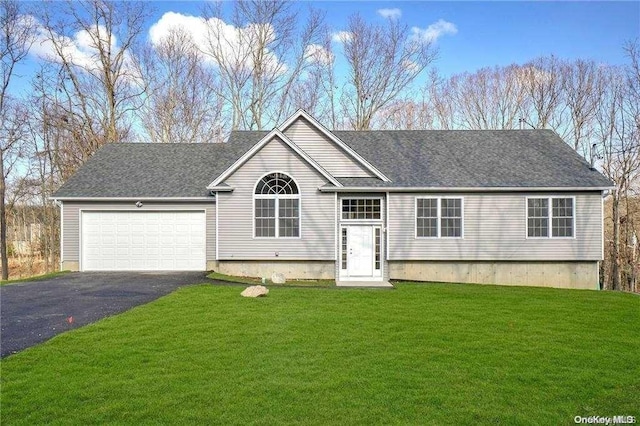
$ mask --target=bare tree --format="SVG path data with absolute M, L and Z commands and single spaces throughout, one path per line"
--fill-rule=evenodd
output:
M 0 140 L 2 144 L 0 151 L 1 174 L 0 189 L 0 225 L 1 233 L 2 280 L 8 279 L 9 272 L 7 252 L 8 248 L 7 239 L 7 212 L 10 211 L 13 204 L 9 199 L 9 185 L 10 179 L 15 170 L 19 168 L 24 155 L 24 142 L 26 134 L 25 124 L 28 117 L 26 110 L 21 102 L 9 97 L 5 97 L 3 108 L 4 108 L 0 130 Z M 14 195 L 18 192 L 14 187 Z
M 213 73 L 206 69 L 203 56 L 196 47 L 190 34 L 181 28 L 174 28 L 164 38 L 146 52 L 144 77 L 148 80 L 147 102 L 138 112 L 151 142 L 177 143 L 218 142 L 223 141 L 222 100 Z
M 510 129 L 518 127 L 518 120 L 521 116 L 526 102 L 526 88 L 521 75 L 521 69 L 514 65 L 507 67 L 483 68 L 472 74 L 462 74 L 451 77 L 449 84 L 449 89 L 459 117 L 459 126 L 466 129 Z
M 0 45 L 1 67 L 0 110 L 0 138 L 1 144 L 0 151 L 0 254 L 3 280 L 8 279 L 7 237 L 6 208 L 6 187 L 7 179 L 12 167 L 19 155 L 20 148 L 18 144 L 22 141 L 22 125 L 24 118 L 22 111 L 17 101 L 10 99 L 9 92 L 9 86 L 13 76 L 16 65 L 26 57 L 33 42 L 33 30 L 32 21 L 22 15 L 21 6 L 19 2 L 11 0 L 1 0 L 0 5 L 0 19 L 1 31 L 0 36 L 2 40 Z
M 612 223 L 612 235 L 610 247 L 608 251 L 609 273 L 605 282 L 606 288 L 614 290 L 629 289 L 622 281 L 623 270 L 634 271 L 634 257 L 627 253 L 628 243 L 631 238 L 628 203 L 629 197 L 637 187 L 640 176 L 640 106 L 638 70 L 638 56 L 634 45 L 628 49 L 631 59 L 631 65 L 623 69 L 611 67 L 607 70 L 603 94 L 597 102 L 598 108 L 595 115 L 595 124 L 596 146 L 602 157 L 602 169 L 604 174 L 615 183 L 615 190 L 611 193 Z M 630 277 L 625 274 L 626 281 L 635 282 L 633 272 Z M 625 267 L 625 259 L 632 259 L 630 268 Z
M 335 68 L 335 56 L 332 50 L 330 39 L 327 34 L 324 44 L 325 51 L 327 56 L 324 61 L 318 61 L 319 65 L 324 67 L 323 72 L 318 72 L 318 86 L 312 89 L 316 92 L 319 88 L 324 97 L 319 117 L 324 118 L 324 122 L 328 123 L 331 129 L 338 129 L 338 113 L 337 100 L 339 89 Z
M 384 25 L 369 24 L 359 14 L 350 16 L 347 28 L 348 36 L 343 41 L 345 58 L 349 68 L 348 82 L 342 93 L 341 101 L 344 113 L 353 129 L 358 130 L 366 130 L 372 127 L 376 114 L 399 96 L 403 90 L 416 79 L 435 58 L 436 53 L 430 40 L 425 40 L 410 34 L 407 26 L 401 24 L 396 20 L 389 19 Z
M 226 15 L 221 3 L 209 4 L 205 11 L 207 30 L 207 46 L 202 50 L 214 63 L 219 73 L 221 93 L 230 111 L 232 129 L 262 129 L 269 123 L 280 122 L 292 109 L 297 84 L 323 53 L 310 54 L 310 49 L 319 50 L 325 37 L 324 14 L 310 8 L 305 25 L 300 26 L 298 12 L 292 3 L 280 0 L 247 0 L 235 2 L 230 16 Z
M 38 252 L 42 254 L 44 262 L 44 271 L 49 272 L 56 269 L 56 261 L 59 257 L 59 211 L 50 199 L 52 195 L 59 185 L 61 179 L 59 167 L 61 162 L 58 154 L 61 143 L 67 132 L 64 126 L 59 126 L 61 119 L 56 114 L 55 106 L 51 104 L 42 88 L 35 87 L 28 123 L 30 146 L 28 150 L 30 167 L 26 179 L 26 184 L 29 194 L 29 200 L 34 207 L 33 211 L 38 211 L 39 237 Z M 43 79 L 36 79 L 34 84 L 43 84 Z
M 55 5 L 57 12 L 54 16 L 49 8 L 44 8 L 42 14 L 42 25 L 43 43 L 51 48 L 51 53 L 46 59 L 59 67 L 56 84 L 58 107 L 64 110 L 68 121 L 73 122 L 77 136 L 78 166 L 104 144 L 126 140 L 130 137 L 133 112 L 140 107 L 145 89 L 136 58 L 133 53 L 142 34 L 148 12 L 146 4 L 133 2 L 110 2 L 101 0 L 67 1 L 61 14 L 59 3 Z
M 564 98 L 570 119 L 570 126 L 565 136 L 571 140 L 573 148 L 586 157 L 588 156 L 588 148 L 587 143 L 590 138 L 591 128 L 598 106 L 599 101 L 603 94 L 604 86 L 602 69 L 593 61 L 578 60 L 572 63 L 566 63 L 563 68 L 562 79 Z
M 454 100 L 453 89 L 449 81 L 444 79 L 439 76 L 436 70 L 432 70 L 429 76 L 426 89 L 428 93 L 429 105 L 434 115 L 434 129 L 450 130 L 455 129 L 457 125 L 458 115 Z
M 523 78 L 527 96 L 527 107 L 529 107 L 531 114 L 525 113 L 524 117 L 534 128 L 550 128 L 556 131 L 560 131 L 563 124 L 563 106 L 564 96 L 562 75 L 563 65 L 559 59 L 552 55 L 547 57 L 541 57 L 533 60 L 525 64 L 522 68 L 521 76 Z

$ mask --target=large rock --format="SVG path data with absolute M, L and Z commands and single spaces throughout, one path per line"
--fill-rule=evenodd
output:
M 269 292 L 269 291 L 266 287 L 259 285 L 255 286 L 251 286 L 246 288 L 241 294 L 241 296 L 246 297 L 259 297 L 266 296 Z
M 286 283 L 286 281 L 285 276 L 281 273 L 274 272 L 271 277 L 271 281 L 275 284 L 282 284 Z

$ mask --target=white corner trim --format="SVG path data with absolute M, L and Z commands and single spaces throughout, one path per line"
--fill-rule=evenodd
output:
M 605 215 L 604 200 L 604 190 L 601 197 L 601 214 L 600 223 L 602 227 L 601 232 L 601 261 L 605 261 L 604 248 L 605 241 L 604 238 L 604 219 Z
M 60 270 L 62 270 L 64 259 L 64 225 L 63 227 L 64 220 L 63 222 L 64 210 L 63 203 L 64 202 L 60 201 L 60 253 L 60 260 L 59 258 L 60 266 Z
M 386 242 L 385 246 L 386 250 L 386 260 L 389 261 L 390 232 L 389 225 L 391 223 L 389 217 L 389 210 L 390 212 L 389 203 L 390 203 L 389 196 L 389 192 L 386 192 L 385 201 L 385 205 L 386 213 L 385 218 L 384 229 L 386 230 L 385 234 L 386 238 Z
M 339 225 L 338 214 L 338 194 L 334 192 L 334 256 L 337 262 L 341 261 L 338 258 L 339 254 L 338 243 L 338 236 L 339 230 L 338 232 Z M 338 272 L 340 269 L 340 265 L 338 265 Z
M 299 155 L 321 174 L 334 185 L 338 187 L 344 186 L 323 168 L 305 152 L 301 149 L 277 128 L 275 128 L 266 135 L 248 151 L 229 167 L 210 184 L 207 187 L 207 189 L 213 189 L 221 183 L 246 162 L 251 158 L 269 142 L 276 136 L 279 138 L 295 152 Z
M 220 206 L 219 200 L 217 196 L 216 195 L 215 216 L 216 223 L 215 228 L 215 260 L 218 261 L 219 259 L 219 242 L 220 241 L 219 234 L 219 214 L 218 214 Z
M 283 132 L 296 120 L 301 117 L 305 118 L 308 121 L 322 133 L 350 155 L 363 166 L 379 178 L 386 182 L 391 182 L 391 180 L 379 170 L 346 144 L 308 113 L 302 109 L 299 109 L 279 126 L 279 129 Z

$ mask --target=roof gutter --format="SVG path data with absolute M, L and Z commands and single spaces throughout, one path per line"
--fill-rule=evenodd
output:
M 542 192 L 565 192 L 588 191 L 602 191 L 614 188 L 604 186 L 602 187 L 318 187 L 319 191 L 328 193 L 335 192 L 432 192 L 436 193 L 449 192 Z
M 49 197 L 49 199 L 56 202 L 61 201 L 93 201 L 91 202 L 100 201 L 108 202 L 121 201 L 158 201 L 160 202 L 165 201 L 198 202 L 210 202 L 215 201 L 215 197 L 66 197 Z
M 217 192 L 232 192 L 234 189 L 234 187 L 228 186 L 211 186 L 206 188 L 210 190 L 210 191 Z

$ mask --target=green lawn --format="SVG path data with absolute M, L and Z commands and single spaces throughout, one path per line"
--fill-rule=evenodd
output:
M 267 298 L 251 299 L 239 297 L 241 288 L 205 285 L 186 287 L 145 306 L 56 337 L 49 342 L 2 360 L 1 418 L 2 424 L 97 424 L 107 422 L 133 424 L 420 424 L 573 424 L 574 415 L 640 415 L 640 296 L 621 293 L 445 284 L 399 285 L 397 290 L 272 288 Z

